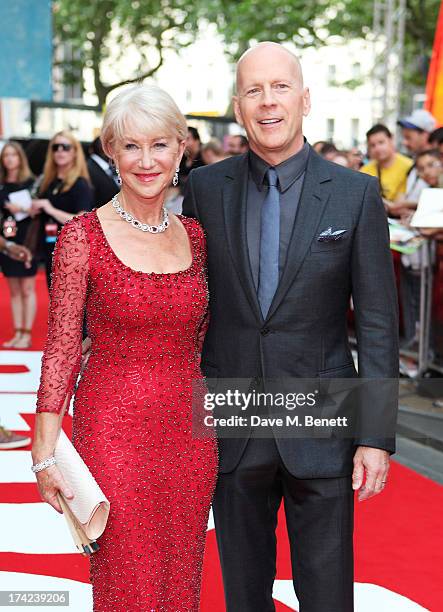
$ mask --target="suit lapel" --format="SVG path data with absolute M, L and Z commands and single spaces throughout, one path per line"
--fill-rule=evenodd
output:
M 291 238 L 288 248 L 286 263 L 282 275 L 267 316 L 267 320 L 274 314 L 297 275 L 313 239 L 330 194 L 331 180 L 327 163 L 311 149 L 308 161 L 304 183 L 298 207 Z
M 254 313 L 261 323 L 263 321 L 252 274 L 249 257 L 247 241 L 246 220 L 247 187 L 249 174 L 248 161 L 248 154 L 240 156 L 237 163 L 226 175 L 223 187 L 223 202 L 225 229 L 229 248 L 231 252 L 234 265 L 249 302 Z

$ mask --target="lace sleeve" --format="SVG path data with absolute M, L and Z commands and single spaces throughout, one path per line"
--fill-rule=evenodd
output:
M 48 334 L 42 362 L 41 379 L 37 397 L 37 413 L 43 412 L 60 413 L 67 395 L 71 396 L 80 369 L 81 357 L 82 327 L 88 279 L 89 247 L 87 236 L 82 217 L 77 217 L 66 224 L 59 234 L 53 258 L 48 327 Z

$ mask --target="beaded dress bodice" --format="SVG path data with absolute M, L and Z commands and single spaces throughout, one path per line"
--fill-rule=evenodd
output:
M 85 377 L 92 371 L 96 375 L 98 370 L 105 376 L 117 368 L 128 376 L 135 370 L 140 377 L 168 378 L 175 375 L 198 376 L 199 366 L 197 339 L 207 308 L 207 288 L 204 269 L 205 251 L 203 230 L 195 220 L 180 217 L 188 233 L 192 249 L 192 263 L 189 268 L 175 273 L 160 274 L 134 271 L 119 260 L 109 245 L 95 211 L 76 218 L 65 226 L 59 237 L 54 258 L 48 340 L 43 360 L 42 381 L 38 396 L 38 411 L 58 412 L 66 394 L 70 394 L 79 372 L 81 336 L 83 314 L 86 306 L 88 334 L 92 341 L 92 351 Z M 97 379 L 96 384 L 104 383 Z

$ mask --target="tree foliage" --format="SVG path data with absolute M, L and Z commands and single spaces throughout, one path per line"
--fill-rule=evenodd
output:
M 239 2 L 228 0 L 214 0 L 207 3 L 205 12 L 207 20 L 216 23 L 220 32 L 227 43 L 227 51 L 236 59 L 249 45 L 251 41 L 275 40 L 280 42 L 290 41 L 300 48 L 325 44 L 330 36 L 339 36 L 344 40 L 354 38 L 367 38 L 373 34 L 373 1 L 363 2 L 359 0 L 315 0 L 311 3 L 304 0 L 285 1 L 281 0 L 243 0 Z M 441 0 L 406 0 L 405 57 L 405 81 L 422 87 L 425 82 Z
M 373 3 L 359 0 L 265 0 L 128 0 L 57 0 L 54 4 L 54 22 L 57 39 L 71 47 L 73 59 L 62 62 L 66 80 L 78 80 L 84 66 L 92 68 L 96 92 L 102 105 L 113 88 L 154 75 L 162 63 L 166 49 L 179 49 L 194 41 L 201 23 L 215 23 L 226 45 L 226 53 L 234 60 L 255 40 L 293 41 L 300 48 L 324 45 L 330 36 L 339 36 L 345 40 L 349 38 L 366 38 L 371 35 L 373 16 Z M 405 48 L 405 81 L 420 86 L 424 84 L 432 45 L 440 0 L 407 0 Z M 103 76 L 103 63 L 116 55 L 124 56 L 129 42 L 138 50 L 139 58 L 128 75 L 113 82 L 106 82 Z
M 176 50 L 191 43 L 196 37 L 198 12 L 194 4 L 184 0 L 57 0 L 54 4 L 54 30 L 58 41 L 66 45 L 71 51 L 70 57 L 60 62 L 66 82 L 79 81 L 84 67 L 92 68 L 95 88 L 100 104 L 104 104 L 108 93 L 117 87 L 152 76 L 162 66 L 166 49 Z M 137 52 L 138 58 L 129 74 L 108 83 L 103 75 L 104 62 L 112 60 L 117 61 L 124 56 L 129 45 Z

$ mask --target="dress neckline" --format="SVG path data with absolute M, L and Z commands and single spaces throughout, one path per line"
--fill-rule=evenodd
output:
M 176 214 L 176 216 L 185 229 L 188 239 L 191 251 L 191 255 L 192 259 L 190 264 L 187 268 L 173 272 L 146 272 L 134 269 L 126 264 L 119 258 L 110 244 L 104 231 L 103 227 L 97 214 L 97 209 L 95 208 L 92 212 L 99 231 L 106 247 L 116 262 L 124 269 L 138 275 L 148 276 L 152 277 L 153 276 L 163 277 L 168 276 L 176 276 L 191 272 L 195 265 L 196 260 L 194 246 L 190 233 L 188 232 L 187 225 L 184 221 L 183 215 Z

